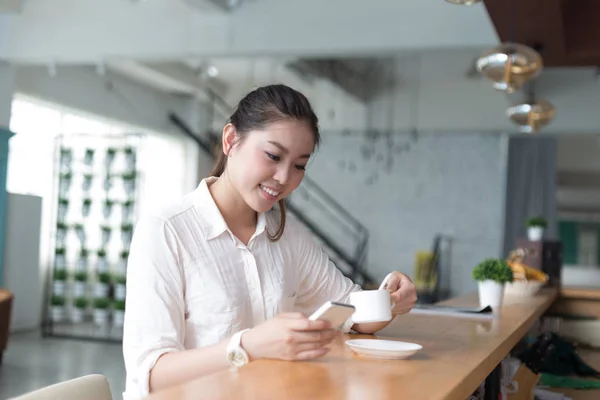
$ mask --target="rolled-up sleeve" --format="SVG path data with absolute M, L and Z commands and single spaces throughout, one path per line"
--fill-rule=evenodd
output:
M 131 245 L 127 268 L 127 279 L 126 306 L 123 339 L 123 350 L 126 373 L 126 389 L 123 395 L 125 400 L 139 399 L 149 394 L 149 380 L 150 372 L 160 356 L 166 353 L 183 350 L 185 326 L 184 282 L 177 239 L 168 222 L 158 217 L 151 216 L 142 218 L 136 226 Z
M 312 234 L 300 223 L 294 222 L 291 232 L 294 247 L 293 254 L 298 263 L 297 267 L 300 274 L 297 300 L 298 308 L 307 313 L 311 313 L 327 301 L 333 301 L 347 303 L 352 292 L 363 290 L 360 286 L 355 284 L 336 267 L 323 250 L 316 242 Z M 341 329 L 347 333 L 352 326 L 352 321 L 350 317 Z

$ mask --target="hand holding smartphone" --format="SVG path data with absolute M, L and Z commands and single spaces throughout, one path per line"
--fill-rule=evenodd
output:
M 328 301 L 313 313 L 309 318 L 309 320 L 325 320 L 331 323 L 333 329 L 340 329 L 355 311 L 355 307 L 353 305 L 330 301 Z

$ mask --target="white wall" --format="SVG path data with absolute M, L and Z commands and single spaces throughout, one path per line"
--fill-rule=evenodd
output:
M 412 274 L 416 250 L 430 250 L 435 233 L 454 235 L 451 280 L 451 287 L 454 294 L 466 293 L 476 289 L 470 275 L 472 268 L 485 257 L 497 257 L 501 255 L 503 232 L 504 195 L 506 167 L 506 136 L 483 134 L 440 134 L 423 136 L 413 143 L 407 136 L 396 136 L 392 147 L 383 139 L 375 143 L 376 156 L 366 161 L 361 154 L 366 140 L 357 136 L 326 136 L 322 147 L 308 170 L 308 175 L 315 180 L 368 228 L 370 235 L 369 257 L 366 270 L 380 281 L 389 270 L 398 270 Z M 408 142 L 410 150 L 392 154 L 393 166 L 387 174 L 383 169 L 389 148 L 403 147 Z M 375 173 L 379 176 L 371 185 L 366 182 Z M 383 160 L 377 162 L 377 154 L 383 155 Z M 348 168 L 352 162 L 356 168 Z

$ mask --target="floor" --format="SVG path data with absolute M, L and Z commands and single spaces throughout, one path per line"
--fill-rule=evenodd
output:
M 104 375 L 108 378 L 113 395 L 113 399 L 122 399 L 125 383 L 125 372 L 122 354 L 122 347 L 117 343 L 102 343 L 86 341 L 78 341 L 65 339 L 43 338 L 39 332 L 16 333 L 10 337 L 8 348 L 5 352 L 3 362 L 0 366 L 0 400 L 4 400 L 48 385 L 69 379 L 93 373 L 99 373 Z

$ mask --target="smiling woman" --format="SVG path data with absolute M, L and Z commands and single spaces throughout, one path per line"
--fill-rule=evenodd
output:
M 320 140 L 317 118 L 307 98 L 302 94 L 285 85 L 272 85 L 256 89 L 243 98 L 223 128 L 221 153 L 211 177 L 202 180 L 197 189 L 155 214 L 141 218 L 136 227 L 131 245 L 127 273 L 127 305 L 124 328 L 124 355 L 127 374 L 125 399 L 139 399 L 147 394 L 231 366 L 239 367 L 256 359 L 304 360 L 322 357 L 329 351 L 328 344 L 339 334 L 328 322 L 308 320 L 307 315 L 328 301 L 347 303 L 351 293 L 362 290 L 334 266 L 303 225 L 292 219 L 286 221 L 284 199 L 300 185 L 308 162 Z M 387 283 L 397 314 L 408 312 L 416 300 L 416 290 L 409 278 L 395 271 Z M 354 323 L 350 317 L 342 329 L 371 333 L 383 328 L 390 322 Z M 271 212 L 278 202 L 279 211 Z

